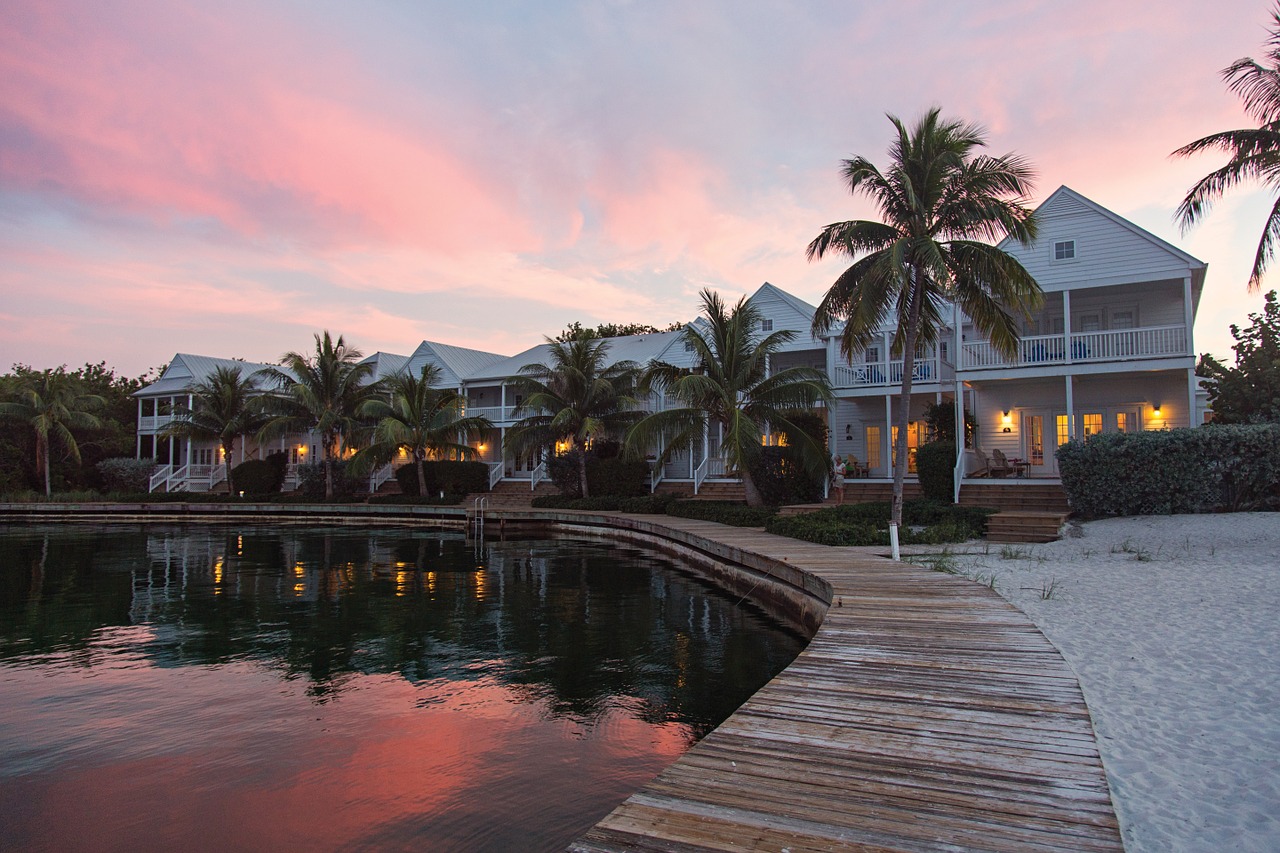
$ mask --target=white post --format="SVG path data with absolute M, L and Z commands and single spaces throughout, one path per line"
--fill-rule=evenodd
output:
M 1193 330 L 1194 322 L 1191 283 L 1190 275 L 1183 277 L 1183 292 L 1186 344 L 1186 353 L 1194 358 L 1195 352 L 1193 341 Z M 1196 400 L 1197 385 L 1194 365 L 1188 369 L 1188 412 L 1187 423 L 1188 427 L 1196 427 L 1204 418 L 1197 419 L 1198 414 Z
M 898 525 L 890 523 L 889 528 L 891 551 L 891 558 L 895 561 L 900 561 L 899 534 Z
M 1062 292 L 1062 297 L 1064 312 L 1064 331 L 1065 357 L 1067 364 L 1072 362 L 1071 330 L 1072 332 L 1070 301 L 1070 293 L 1067 289 Z
M 1073 385 L 1073 378 L 1070 374 L 1064 377 L 1065 386 L 1066 408 L 1066 413 L 1068 420 L 1068 438 L 1073 439 L 1077 438 L 1074 414 Z M 1055 443 L 1056 441 L 1056 426 L 1055 424 Z
M 884 458 L 888 461 L 886 468 L 892 478 L 894 469 L 895 461 L 893 457 L 893 438 L 892 395 L 886 394 L 884 398 L 885 400 L 885 412 L 886 424 L 884 445 L 883 447 L 887 452 Z

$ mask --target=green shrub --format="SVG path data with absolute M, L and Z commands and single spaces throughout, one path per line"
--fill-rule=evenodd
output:
M 763 447 L 751 466 L 754 482 L 765 504 L 772 506 L 815 502 L 822 499 L 822 477 L 814 477 L 808 473 L 800 462 L 798 449 L 791 446 L 769 446 Z
M 678 499 L 676 495 L 669 493 L 655 493 L 641 497 L 623 498 L 620 502 L 620 511 L 629 513 L 646 514 L 666 514 L 667 508 Z
M 299 480 L 298 496 L 305 501 L 323 501 L 325 497 L 325 462 L 299 464 L 297 471 Z M 350 499 L 359 492 L 364 491 L 367 486 L 367 479 L 348 477 L 347 472 L 347 464 L 345 460 L 335 460 L 333 464 L 333 498 L 337 501 Z
M 285 477 L 287 462 L 284 453 L 272 453 L 263 460 L 251 459 L 241 463 L 233 468 L 231 474 L 235 491 L 244 493 L 246 497 L 260 497 L 280 492 Z
M 880 546 L 889 544 L 888 528 L 891 511 L 890 502 L 871 502 L 828 507 L 810 513 L 770 519 L 765 528 L 768 532 L 826 545 L 863 545 Z M 926 500 L 905 501 L 903 512 L 904 527 L 900 531 L 900 543 L 905 544 L 936 544 L 965 541 L 983 536 L 987 520 L 994 511 L 986 508 L 965 507 Z
M 1073 510 L 1087 517 L 1188 513 L 1280 506 L 1280 425 L 1209 425 L 1198 428 L 1094 435 L 1086 440 L 1072 440 L 1058 449 L 1058 460 L 1064 489 Z
M 917 455 L 917 470 L 920 487 L 926 498 L 936 501 L 950 503 L 954 497 L 954 471 L 956 460 L 956 447 L 953 441 L 933 441 L 920 446 Z
M 763 508 L 751 508 L 742 503 L 722 501 L 677 500 L 670 503 L 666 509 L 666 514 L 677 517 L 709 521 L 740 527 L 757 527 L 764 526 L 768 520 L 774 516 L 776 509 L 767 507 Z
M 368 504 L 387 505 L 434 506 L 452 506 L 460 504 L 467 495 L 451 494 L 446 493 L 443 498 L 438 496 L 420 497 L 401 494 L 372 495 L 367 499 Z
M 589 511 L 619 511 L 622 499 L 615 496 L 607 496 L 584 498 L 580 498 L 567 495 L 548 495 L 534 498 L 531 502 L 531 506 L 535 508 L 552 509 L 569 509 Z
M 644 459 L 627 459 L 619 456 L 620 444 L 612 441 L 597 441 L 587 453 L 586 469 L 588 491 L 592 497 L 634 497 L 646 495 L 649 487 L 649 465 Z M 549 458 L 547 465 L 548 477 L 563 496 L 581 498 L 581 488 L 577 450 Z
M 130 457 L 114 457 L 99 461 L 95 467 L 102 481 L 104 490 L 110 492 L 146 493 L 150 486 L 150 478 L 157 467 L 154 459 L 137 459 Z
M 428 496 L 439 496 L 442 491 L 447 495 L 463 495 L 489 491 L 489 470 L 486 463 L 477 461 L 446 461 L 428 461 L 423 463 Z M 419 497 L 416 467 L 412 462 L 395 469 L 395 476 L 403 494 L 413 497 Z

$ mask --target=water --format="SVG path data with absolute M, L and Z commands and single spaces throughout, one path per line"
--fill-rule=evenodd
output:
M 797 654 L 803 643 L 759 614 L 680 572 L 659 554 L 601 541 L 545 539 L 490 543 L 478 550 L 459 535 L 431 531 L 295 528 L 60 525 L 0 528 L 0 848 L 7 851 L 262 850 L 554 850 L 584 831 L 726 717 Z

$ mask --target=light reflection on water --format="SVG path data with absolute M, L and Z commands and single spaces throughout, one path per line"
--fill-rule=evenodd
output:
M 559 849 L 659 771 L 794 657 L 800 641 L 676 571 L 652 553 L 606 543 L 537 540 L 488 544 L 479 555 L 459 537 L 427 531 L 133 527 L 0 528 L 0 850 Z

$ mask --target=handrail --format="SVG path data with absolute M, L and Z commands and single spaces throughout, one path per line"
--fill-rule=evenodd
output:
M 665 474 L 665 465 L 658 464 L 655 459 L 655 464 L 650 469 L 650 488 L 651 494 L 655 492 L 658 486 L 663 479 Z
M 173 471 L 173 465 L 158 466 L 156 470 L 150 477 L 148 489 L 149 492 L 155 492 L 159 486 L 167 481 Z
M 392 462 L 387 464 L 376 470 L 369 476 L 369 491 L 371 494 L 377 491 L 379 487 L 388 481 L 395 474 Z
M 693 473 L 693 477 L 694 483 L 693 492 L 695 496 L 698 494 L 700 487 L 706 478 L 709 465 L 709 461 L 710 457 L 704 457 L 703 459 L 695 469 Z
M 489 463 L 489 474 L 488 478 L 489 484 L 489 489 L 492 490 L 502 478 L 503 474 L 504 463 L 500 461 L 495 463 Z
M 531 471 L 530 481 L 531 483 L 531 492 L 536 490 L 538 482 L 547 478 L 547 463 L 543 461 Z

